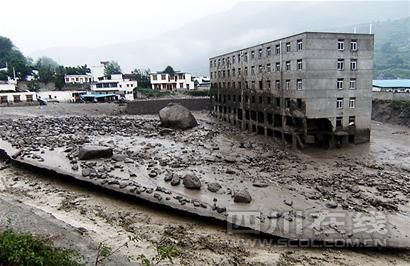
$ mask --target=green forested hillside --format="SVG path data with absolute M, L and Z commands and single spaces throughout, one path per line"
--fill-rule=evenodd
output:
M 410 79 L 410 16 L 408 18 L 380 23 L 373 24 L 373 31 L 375 35 L 374 73 L 374 79 L 394 79 L 398 78 L 405 79 L 403 78 Z

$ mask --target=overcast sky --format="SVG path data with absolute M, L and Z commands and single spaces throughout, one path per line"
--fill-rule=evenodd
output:
M 240 0 L 145 0 L 141 1 L 133 0 L 68 0 L 64 1 L 50 0 L 14 0 L 1 2 L 1 12 L 0 35 L 9 37 L 26 55 L 36 50 L 58 46 L 75 46 L 96 47 L 109 44 L 148 39 L 167 31 L 175 29 L 197 18 L 229 9 Z

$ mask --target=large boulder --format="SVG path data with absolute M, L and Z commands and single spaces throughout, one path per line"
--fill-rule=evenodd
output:
M 160 110 L 159 116 L 162 126 L 172 128 L 183 129 L 188 129 L 197 126 L 198 124 L 195 118 L 189 110 L 181 105 L 174 103 L 169 103 L 167 106 Z
M 96 145 L 82 145 L 84 146 L 80 147 L 79 154 L 79 159 L 81 160 L 85 160 L 101 158 L 105 158 L 112 157 L 113 155 L 113 149 L 109 147 L 102 146 Z
M 200 179 L 196 176 L 191 174 L 186 174 L 183 179 L 183 184 L 185 188 L 192 189 L 200 189 L 201 187 L 201 183 Z

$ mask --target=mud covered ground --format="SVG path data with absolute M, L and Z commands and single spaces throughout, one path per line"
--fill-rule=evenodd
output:
M 227 234 L 224 226 L 218 225 L 146 206 L 74 184 L 64 181 L 57 177 L 38 174 L 10 165 L 0 171 L 2 195 L 17 198 L 25 204 L 36 207 L 53 214 L 56 218 L 74 226 L 97 242 L 103 242 L 114 248 L 122 246 L 130 236 L 137 232 L 140 240 L 120 249 L 118 253 L 135 261 L 138 254 L 144 254 L 149 257 L 155 254 L 155 247 L 162 243 L 170 243 L 176 246 L 180 252 L 176 262 L 184 265 L 201 264 L 253 264 L 257 262 L 270 264 L 326 264 L 330 265 L 373 264 L 378 265 L 410 263 L 410 254 L 405 251 L 352 250 L 344 249 L 316 249 L 286 248 L 267 242 L 261 243 L 260 238 L 247 234 Z M 225 124 L 221 124 L 206 113 L 194 113 L 200 124 L 205 124 L 211 128 L 212 137 L 202 139 L 205 147 L 212 149 L 229 147 L 233 154 L 241 157 L 235 164 L 217 164 L 209 169 L 221 174 L 236 175 L 238 171 L 244 176 L 274 186 L 279 186 L 295 192 L 307 198 L 335 203 L 342 207 L 362 211 L 375 210 L 408 213 L 409 203 L 410 150 L 408 144 L 410 130 L 407 128 L 374 122 L 371 143 L 340 150 L 328 151 L 312 149 L 303 151 L 282 151 L 279 145 L 262 137 L 241 133 Z M 41 108 L 35 107 L 1 108 L 1 118 L 24 119 L 31 116 L 31 123 L 39 123 L 48 117 L 63 116 L 60 121 L 70 121 L 71 109 L 74 115 L 88 114 L 90 120 L 96 121 L 96 116 L 120 113 L 121 109 L 114 105 L 71 105 L 57 104 Z M 199 127 L 194 135 L 190 133 L 183 135 L 177 133 L 172 137 L 176 144 L 192 143 L 192 139 L 200 135 L 206 136 L 208 132 Z M 123 119 L 135 119 L 148 127 L 158 123 L 155 116 L 131 116 Z M 212 164 L 211 158 L 201 157 L 196 158 L 191 156 L 191 161 L 181 161 L 182 164 L 203 163 Z M 147 153 L 154 152 L 152 147 L 147 149 Z M 180 153 L 191 155 L 192 150 Z M 41 118 L 33 118 L 39 115 L 46 115 Z

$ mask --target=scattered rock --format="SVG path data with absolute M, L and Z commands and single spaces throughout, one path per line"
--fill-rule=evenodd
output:
M 218 183 L 209 183 L 207 187 L 208 190 L 215 193 L 216 192 L 220 190 L 221 189 L 221 185 Z
M 252 198 L 248 191 L 245 189 L 241 189 L 243 190 L 236 191 L 234 194 L 234 202 L 239 203 L 250 203 L 252 200 Z
M 112 157 L 113 153 L 113 149 L 109 147 L 102 146 L 96 145 L 85 145 L 81 147 L 79 151 L 79 155 L 78 155 L 80 160 L 85 160 L 101 158 L 105 158 Z
M 176 186 L 180 184 L 180 177 L 178 175 L 174 175 L 171 180 L 171 182 L 170 182 L 172 186 Z
M 338 205 L 339 204 L 333 201 L 330 201 L 328 202 L 324 205 L 328 208 L 337 208 Z
M 196 176 L 191 174 L 186 174 L 183 179 L 183 183 L 185 187 L 185 188 L 192 189 L 200 189 L 201 187 L 201 183 L 200 179 Z

